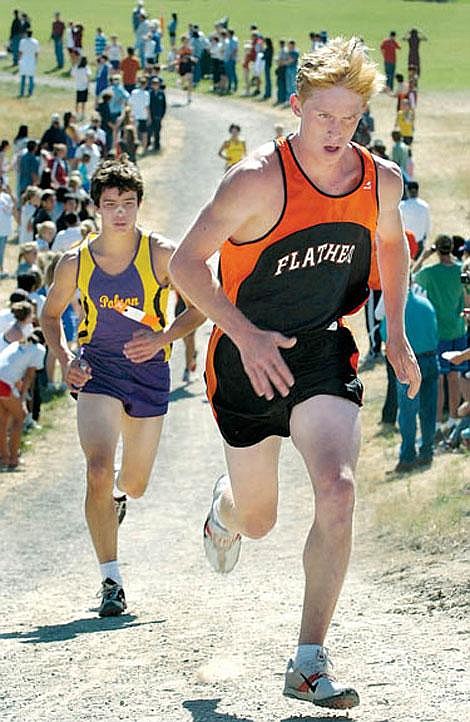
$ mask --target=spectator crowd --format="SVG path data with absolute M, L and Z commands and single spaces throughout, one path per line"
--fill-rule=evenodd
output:
M 80 22 L 64 22 L 57 11 L 52 19 L 51 36 L 58 70 L 67 67 L 75 84 L 75 108 L 61 115 L 54 112 L 40 139 L 31 137 L 27 125 L 20 126 L 13 140 L 0 142 L 0 279 L 7 276 L 4 266 L 5 245 L 17 226 L 19 249 L 15 288 L 7 308 L 0 312 L 0 464 L 16 469 L 22 427 L 38 423 L 41 398 L 64 389 L 54 358 L 45 349 L 40 329 L 40 311 L 60 255 L 99 227 L 89 194 L 91 179 L 102 158 L 125 153 L 135 162 L 146 152 L 161 150 L 161 125 L 167 109 L 163 71 L 176 74 L 178 84 L 185 90 L 188 106 L 201 79 L 209 77 L 214 94 L 225 95 L 239 92 L 286 107 L 295 87 L 300 51 L 294 39 L 271 40 L 253 23 L 242 46 L 227 17 L 220 19 L 207 36 L 199 25 L 190 23 L 184 33 L 178 34 L 179 18 L 174 12 L 168 20 L 150 19 L 143 0 L 139 0 L 130 14 L 135 43 L 124 49 L 118 36 L 98 27 L 93 38 L 94 80 L 84 49 L 85 28 Z M 421 73 L 420 44 L 428 39 L 414 27 L 400 41 L 408 46 L 407 75 L 396 72 L 398 54 L 402 49 L 396 32 L 392 30 L 380 45 L 384 65 L 385 91 L 391 98 L 393 129 L 388 146 L 375 135 L 375 121 L 370 108 L 365 109 L 353 139 L 373 154 L 396 162 L 404 178 L 404 193 L 400 208 L 413 264 L 405 316 L 406 330 L 422 371 L 423 382 L 417 398 L 410 401 L 386 357 L 386 326 L 379 276 L 370 279 L 371 294 L 365 310 L 370 349 L 362 364 L 365 368 L 385 362 L 387 383 L 381 420 L 386 430 L 399 428 L 402 440 L 396 472 L 405 472 L 431 464 L 436 447 L 445 452 L 470 447 L 470 356 L 467 325 L 470 294 L 470 241 L 451 234 L 432 239 L 431 208 L 420 196 L 420 181 L 416 178 L 413 153 L 418 112 L 418 89 Z M 19 66 L 20 96 L 34 93 L 39 46 L 27 14 L 14 10 L 8 47 L 14 64 Z M 219 151 L 228 168 L 245 156 L 246 147 L 235 122 Z M 63 318 L 67 340 L 74 347 L 80 306 L 75 298 Z M 306 50 L 313 52 L 329 41 L 327 31 L 309 33 Z M 418 418 L 422 437 L 416 449 Z M 90 90 L 94 83 L 93 104 L 90 108 Z M 10 176 L 16 180 L 12 191 Z

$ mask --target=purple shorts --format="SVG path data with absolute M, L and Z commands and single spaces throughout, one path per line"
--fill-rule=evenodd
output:
M 92 378 L 82 389 L 83 392 L 101 394 L 115 398 L 121 401 L 125 411 L 129 416 L 141 418 L 161 416 L 166 414 L 168 407 L 170 384 L 170 377 L 169 364 L 161 359 L 162 354 L 158 354 L 156 358 L 141 364 L 136 364 L 131 362 L 123 356 L 119 357 L 94 352 L 83 346 L 81 356 L 91 366 Z

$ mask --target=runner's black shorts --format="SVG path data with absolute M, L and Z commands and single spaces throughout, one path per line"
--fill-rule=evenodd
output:
M 232 447 L 249 447 L 270 436 L 290 437 L 290 416 L 294 406 L 316 395 L 330 395 L 345 398 L 362 407 L 363 385 L 357 376 L 358 350 L 351 332 L 339 324 L 335 330 L 319 330 L 296 333 L 297 343 L 292 349 L 279 349 L 296 381 L 285 399 L 276 390 L 274 398 L 270 401 L 256 395 L 243 368 L 239 351 L 230 339 L 219 329 L 215 327 L 209 342 L 205 375 L 209 402 L 223 438 Z

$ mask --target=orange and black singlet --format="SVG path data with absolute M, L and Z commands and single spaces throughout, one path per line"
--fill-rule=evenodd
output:
M 228 443 L 237 446 L 248 446 L 272 434 L 289 435 L 289 417 L 292 406 L 314 395 L 323 393 L 341 396 L 361 404 L 362 386 L 357 378 L 357 350 L 349 330 L 341 326 L 341 317 L 357 310 L 368 298 L 371 267 L 376 269 L 375 240 L 378 212 L 377 172 L 373 158 L 365 148 L 350 143 L 361 164 L 361 177 L 352 190 L 337 197 L 319 190 L 305 173 L 297 159 L 288 137 L 275 141 L 284 184 L 284 204 L 279 219 L 266 234 L 256 240 L 236 244 L 228 239 L 221 248 L 219 274 L 224 291 L 230 300 L 258 327 L 297 336 L 298 342 L 293 348 L 281 352 L 293 372 L 295 384 L 287 400 L 277 397 L 271 402 L 257 398 L 242 367 L 238 349 L 218 327 L 214 328 L 209 344 L 206 371 L 208 396 L 221 431 Z
M 282 139 L 276 143 L 284 179 L 285 201 L 281 217 L 269 232 L 257 240 L 240 244 L 232 243 L 229 239 L 222 247 L 220 257 L 220 274 L 224 291 L 232 302 L 253 322 L 262 328 L 291 333 L 301 330 L 324 328 L 339 318 L 354 311 L 364 303 L 368 295 L 368 281 L 374 249 L 378 211 L 376 166 L 371 156 L 363 147 L 351 144 L 361 161 L 362 176 L 355 189 L 341 196 L 331 196 L 317 189 L 305 174 L 295 156 L 289 139 Z

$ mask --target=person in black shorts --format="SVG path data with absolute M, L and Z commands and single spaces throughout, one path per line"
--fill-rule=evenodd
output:
M 367 300 L 369 275 L 379 268 L 387 316 L 387 355 L 400 381 L 409 385 L 408 396 L 415 397 L 420 385 L 419 368 L 404 331 L 403 312 L 407 291 L 409 255 L 398 205 L 402 195 L 402 177 L 396 164 L 377 158 L 350 141 L 370 97 L 381 88 L 381 79 L 361 40 L 337 38 L 302 59 L 297 75 L 296 92 L 290 98 L 291 109 L 300 122 L 299 132 L 263 146 L 226 172 L 213 199 L 204 207 L 171 259 L 169 271 L 175 285 L 215 323 L 207 354 L 206 375 L 209 400 L 223 438 L 228 472 L 217 481 L 204 530 L 204 546 L 209 561 L 216 571 L 229 572 L 238 560 L 242 535 L 257 539 L 269 533 L 276 520 L 278 493 L 278 465 L 281 437 L 289 435 L 304 461 L 313 486 L 316 511 L 304 551 L 305 593 L 298 645 L 286 668 L 284 694 L 323 707 L 345 709 L 359 704 L 358 691 L 335 680 L 324 642 L 346 573 L 351 549 L 355 469 L 359 452 L 362 385 L 356 375 L 358 352 L 343 319 Z M 213 274 L 207 260 L 220 249 L 219 277 Z

